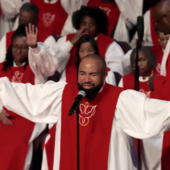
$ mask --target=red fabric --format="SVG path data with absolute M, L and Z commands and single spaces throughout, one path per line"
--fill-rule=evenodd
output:
M 98 7 L 104 11 L 105 11 L 106 15 L 107 15 L 109 23 L 108 30 L 109 36 L 111 36 L 113 31 L 114 31 L 115 28 L 120 15 L 120 11 L 118 7 L 115 2 L 105 3 L 104 3 L 100 0 L 91 0 L 88 2 L 88 6 L 91 7 Z
M 45 3 L 44 0 L 31 0 L 31 2 L 36 4 L 39 8 L 39 16 L 38 29 L 44 32 L 48 33 L 48 35 L 60 35 L 62 31 L 64 25 L 68 15 L 64 9 L 61 5 L 61 4 L 60 0 L 53 4 Z
M 151 30 L 151 35 L 154 47 L 155 46 L 160 46 L 160 44 L 158 40 L 159 37 L 158 36 L 155 31 L 155 24 L 154 26 L 155 19 L 154 19 L 152 14 L 153 8 L 154 7 L 150 8 L 150 20 L 151 28 L 150 32 Z
M 1 6 L 0 4 L 0 19 L 1 17 L 1 12 L 2 14 Z
M 159 75 L 161 76 L 156 76 L 154 79 L 154 90 L 153 95 L 156 99 L 160 99 L 170 101 L 170 89 L 169 91 L 170 83 L 170 54 L 169 54 L 166 65 L 166 77 Z
M 123 88 L 126 89 L 133 89 L 134 91 L 134 87 L 135 81 L 134 75 L 132 72 L 131 74 L 125 75 L 123 77 Z M 139 82 L 139 91 L 147 95 L 147 97 L 150 97 L 150 90 L 147 84 L 147 80 L 146 82 Z
M 161 47 L 162 46 L 154 46 L 156 47 L 152 47 L 151 49 L 154 53 L 156 58 L 157 58 L 156 68 L 154 70 L 155 74 L 160 74 L 161 64 L 164 53 Z
M 16 169 L 19 170 L 23 170 L 28 149 L 28 143 L 33 131 L 35 123 L 32 122 L 4 108 L 10 115 L 10 117 L 9 117 L 12 121 L 13 122 L 13 126 L 7 126 L 0 123 L 0 131 L 2 135 L 0 139 L 0 150 L 2 154 L 0 154 L 0 161 L 1 169 L 6 170 L 12 170 Z M 4 77 L 4 76 L 8 77 L 11 82 L 16 82 L 21 83 L 19 82 L 25 83 L 29 83 L 34 84 L 34 75 L 29 66 L 30 65 L 27 66 L 25 70 L 23 70 L 24 66 L 18 67 L 13 67 L 9 70 L 5 72 L 3 70 L 2 72 L 3 64 L 4 63 L 0 63 L 0 77 Z
M 108 163 L 108 155 L 112 125 L 114 114 L 115 108 L 117 103 L 118 97 L 122 90 L 123 89 L 106 84 L 103 89 L 93 101 L 89 101 L 84 98 L 80 106 L 80 115 L 79 119 L 80 135 L 80 169 L 83 170 L 87 169 L 92 170 L 96 169 L 101 170 L 107 169 Z M 77 95 L 78 90 L 76 84 L 67 84 L 64 90 L 62 100 L 62 110 L 61 125 L 62 123 L 61 132 L 61 145 L 60 166 L 60 170 L 75 170 L 77 166 L 77 147 L 76 114 L 69 116 L 68 112 L 74 100 Z
M 99 34 L 97 40 L 98 50 L 99 48 L 99 53 L 101 57 L 105 58 L 105 54 L 109 45 L 114 41 L 114 39 L 105 35 L 101 34 Z M 77 45 L 75 45 L 72 49 L 70 53 L 70 57 L 67 63 L 66 68 L 73 65 L 76 65 L 75 60 L 76 53 L 77 47 Z M 69 34 L 68 36 L 67 34 L 66 41 L 72 40 L 70 39 L 75 35 L 73 34 Z
M 6 52 L 11 44 L 11 40 L 13 35 L 15 31 L 11 31 L 7 33 L 6 34 Z

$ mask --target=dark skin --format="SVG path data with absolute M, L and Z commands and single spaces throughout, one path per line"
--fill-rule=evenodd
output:
M 170 1 L 168 0 L 163 0 L 161 1 L 155 5 L 153 9 L 153 13 L 152 14 L 156 22 L 155 21 L 155 26 L 162 32 L 163 32 L 165 35 L 170 34 L 170 15 L 169 11 L 170 7 Z M 154 87 L 153 82 L 154 84 L 154 78 L 158 75 L 151 77 L 150 78 L 148 82 L 148 85 L 152 92 L 153 90 L 154 92 Z
M 85 34 L 89 34 L 91 36 L 95 38 L 97 35 L 98 37 L 98 30 L 97 26 L 96 19 L 88 16 L 84 16 L 81 21 L 80 24 L 80 28 L 70 41 L 73 45 L 77 43 L 80 38 Z
M 38 22 L 38 16 L 35 16 L 34 12 L 20 11 L 19 16 L 19 25 L 24 24 L 29 24 L 30 23 L 36 26 Z

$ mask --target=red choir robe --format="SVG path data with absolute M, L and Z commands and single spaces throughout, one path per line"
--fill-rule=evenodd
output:
M 97 40 L 97 46 L 98 44 L 99 52 L 100 56 L 104 58 L 105 60 L 105 54 L 109 45 L 114 41 L 114 39 L 107 36 L 103 34 L 99 34 Z M 76 45 L 75 45 L 70 52 L 70 57 L 67 63 L 66 68 L 73 65 L 76 65 L 75 60 L 76 53 L 77 47 Z M 75 35 L 73 34 L 69 34 L 68 36 L 67 34 L 66 41 L 72 40 L 70 39 Z
M 152 13 L 153 9 L 153 8 L 154 7 L 150 8 L 150 22 L 151 26 L 150 29 L 152 30 L 150 30 L 153 43 L 154 46 L 160 46 L 160 44 L 158 40 L 159 37 L 158 36 L 155 31 L 155 23 L 154 25 L 155 19 L 153 17 Z
M 154 46 L 156 47 L 152 47 L 151 49 L 154 53 L 156 58 L 157 58 L 156 67 L 154 70 L 155 74 L 160 74 L 161 66 L 161 64 L 164 53 L 161 47 L 162 46 Z
M 28 144 L 35 126 L 35 123 L 28 120 L 4 108 L 5 111 L 10 114 L 10 118 L 13 123 L 13 125 L 12 126 L 8 126 L 1 123 L 0 124 L 0 130 L 1 134 L 0 143 L 0 149 L 1 153 L 0 156 L 0 169 L 5 170 L 23 170 L 28 150 Z M 5 72 L 3 70 L 2 72 L 3 64 L 4 63 L 0 63 L 0 77 L 4 77 L 4 76 L 8 77 L 11 82 L 20 83 L 29 83 L 34 84 L 34 75 L 29 66 L 28 64 L 26 68 L 24 71 L 24 66 L 16 67 L 12 67 Z
M 108 3 L 104 3 L 100 0 L 91 0 L 88 2 L 88 6 L 91 7 L 98 7 L 104 11 L 105 11 L 106 14 L 108 18 L 109 23 L 108 30 L 109 36 L 112 36 L 113 32 L 115 29 L 120 15 L 120 11 L 116 3 L 114 2 Z
M 113 107 L 116 107 L 117 100 L 120 93 L 122 89 L 110 85 L 106 83 L 102 91 L 100 92 L 98 97 L 92 101 L 88 101 L 88 100 L 84 98 L 80 106 L 80 114 L 79 118 L 80 132 L 80 169 L 84 170 L 87 169 L 89 170 L 96 169 L 100 170 L 107 169 L 109 145 L 110 139 L 111 130 L 114 114 L 114 112 L 110 112 L 110 110 L 114 110 Z M 77 148 L 76 137 L 77 139 L 76 128 L 76 114 L 71 115 L 73 116 L 68 116 L 68 112 L 72 104 L 74 99 L 77 95 L 78 91 L 76 84 L 68 84 L 65 88 L 63 93 L 62 104 L 62 116 L 61 121 L 62 119 L 61 138 L 61 149 L 60 166 L 60 170 L 69 170 L 73 169 L 74 170 L 77 164 L 77 156 L 76 152 Z M 55 162 L 54 161 L 54 155 L 56 128 L 55 123 L 50 130 L 50 140 L 46 143 L 45 148 L 46 148 L 47 158 L 48 170 L 53 170 Z M 106 111 L 108 114 L 108 116 L 105 116 Z M 115 97 L 114 99 L 112 98 L 113 94 Z M 105 95 L 108 94 L 108 90 L 110 95 Z M 105 107 L 105 110 L 101 109 Z M 102 150 L 98 150 L 99 147 Z M 92 132 L 95 130 L 95 133 Z M 71 140 L 71 142 L 67 142 Z
M 48 36 L 53 35 L 53 36 L 58 35 L 60 35 L 62 31 L 64 25 L 68 15 L 64 9 L 61 5 L 61 4 L 60 0 L 59 0 L 55 3 L 51 4 L 49 3 L 45 3 L 44 0 L 31 0 L 32 3 L 36 4 L 39 8 L 39 16 L 38 29 L 44 32 L 48 33 Z

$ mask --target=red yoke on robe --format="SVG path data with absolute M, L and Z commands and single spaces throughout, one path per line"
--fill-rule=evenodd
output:
M 120 11 L 116 3 L 115 2 L 105 3 L 104 3 L 100 0 L 91 0 L 88 2 L 88 6 L 91 7 L 98 7 L 104 11 L 105 11 L 106 15 L 107 15 L 109 24 L 108 29 L 109 36 L 112 36 L 112 34 L 115 29 L 120 15 Z
M 97 39 L 97 43 L 99 51 L 100 56 L 104 58 L 105 60 L 105 54 L 109 45 L 114 41 L 114 39 L 107 36 L 103 34 L 99 34 Z M 77 47 L 77 45 L 75 45 L 72 49 L 70 53 L 70 57 L 67 63 L 66 68 L 73 65 L 76 65 L 75 59 Z M 72 40 L 70 39 L 75 35 L 73 34 L 69 34 L 68 36 L 67 34 L 66 41 Z
M 48 36 L 53 35 L 53 36 L 60 35 L 62 31 L 64 25 L 68 15 L 64 9 L 61 5 L 61 4 L 60 0 L 59 0 L 55 3 L 51 4 L 49 3 L 45 3 L 44 0 L 31 0 L 32 3 L 36 4 L 39 8 L 39 16 L 38 29 L 44 32 L 48 33 Z

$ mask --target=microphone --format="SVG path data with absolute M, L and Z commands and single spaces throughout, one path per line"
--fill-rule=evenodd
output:
M 143 41 L 144 29 L 144 21 L 143 16 L 138 16 L 137 19 L 137 31 L 138 37 L 138 41 L 141 42 Z
M 86 95 L 86 93 L 82 90 L 78 92 L 78 96 L 75 98 L 74 102 L 69 111 L 69 115 L 71 116 L 73 114 L 77 107 L 79 107 L 79 106 L 83 99 Z

